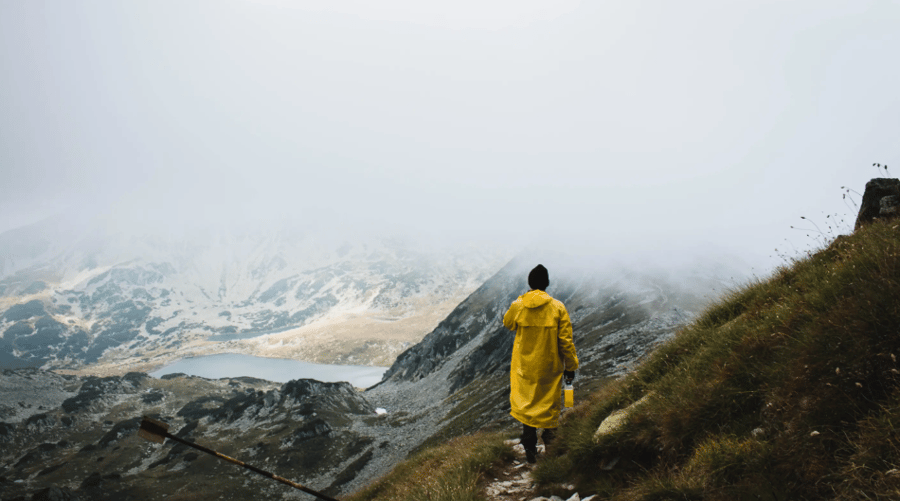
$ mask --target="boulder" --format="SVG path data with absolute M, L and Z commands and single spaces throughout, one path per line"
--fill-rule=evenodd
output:
M 53 486 L 41 490 L 35 493 L 32 497 L 32 501 L 78 501 L 79 497 L 77 494 L 67 488 L 62 488 Z
M 900 213 L 900 179 L 892 178 L 875 178 L 867 182 L 857 219 L 855 225 L 856 230 L 862 225 L 876 219 L 881 218 L 897 217 Z
M 614 411 L 606 418 L 603 421 L 593 435 L 593 439 L 594 443 L 598 443 L 602 437 L 617 431 L 624 425 L 629 415 L 635 410 L 646 403 L 652 397 L 654 393 L 650 392 L 639 400 L 625 408 Z

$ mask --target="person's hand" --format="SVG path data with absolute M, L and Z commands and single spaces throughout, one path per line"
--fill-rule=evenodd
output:
M 574 379 L 575 375 L 575 371 L 564 371 L 563 375 L 565 380 L 567 384 L 572 382 Z

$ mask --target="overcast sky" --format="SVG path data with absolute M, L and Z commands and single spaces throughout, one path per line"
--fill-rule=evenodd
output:
M 842 198 L 844 185 L 861 193 L 867 180 L 878 175 L 873 162 L 900 166 L 900 1 L 642 1 L 482 0 L 168 1 L 4 0 L 0 12 L 0 232 L 58 212 L 89 212 L 162 221 L 314 219 L 339 229 L 386 226 L 413 234 L 480 235 L 514 243 L 533 238 L 577 246 L 588 240 L 625 254 L 640 244 L 683 251 L 710 245 L 731 249 L 757 265 L 783 247 L 809 247 L 802 215 L 825 227 L 831 213 L 856 217 Z

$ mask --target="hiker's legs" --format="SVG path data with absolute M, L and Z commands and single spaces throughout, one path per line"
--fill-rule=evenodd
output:
M 549 446 L 554 439 L 555 435 L 555 429 L 544 429 L 541 436 L 543 442 L 545 446 Z
M 536 451 L 537 437 L 537 432 L 536 428 L 523 424 L 523 430 L 521 438 L 521 442 L 526 452 L 527 451 Z
M 523 424 L 523 431 L 521 439 L 521 442 L 525 451 L 526 461 L 531 464 L 535 463 L 537 451 L 536 447 L 537 441 L 537 437 L 536 428 Z

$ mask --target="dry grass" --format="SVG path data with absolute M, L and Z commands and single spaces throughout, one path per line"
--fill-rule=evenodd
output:
M 900 499 L 900 442 L 893 427 L 900 422 L 900 232 L 896 224 L 878 222 L 834 242 L 830 247 L 778 270 L 774 277 L 734 291 L 654 353 L 633 374 L 601 390 L 565 419 L 554 455 L 538 467 L 534 475 L 544 483 L 576 481 L 580 492 L 596 492 L 618 499 Z M 626 406 L 652 391 L 654 397 L 629 416 L 625 427 L 594 444 L 593 431 L 612 411 Z M 615 469 L 602 469 L 618 457 Z
M 501 433 L 479 433 L 453 439 L 442 445 L 426 449 L 398 465 L 387 475 L 361 491 L 349 497 L 348 501 L 477 501 L 481 499 L 479 495 L 479 482 L 483 474 L 502 461 L 511 459 L 512 451 L 503 441 L 508 437 Z

